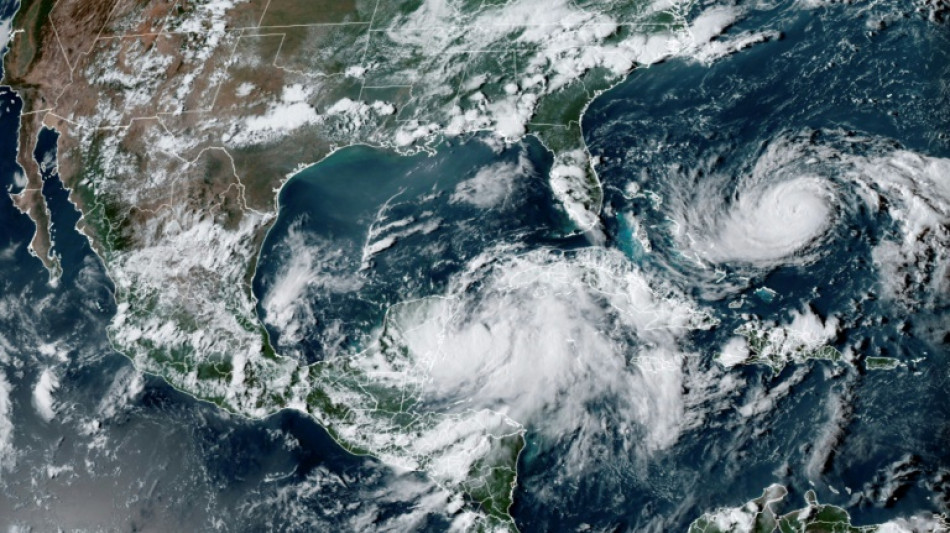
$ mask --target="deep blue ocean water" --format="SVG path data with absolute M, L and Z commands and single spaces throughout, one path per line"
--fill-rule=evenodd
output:
M 128 359 L 110 349 L 105 329 L 115 309 L 111 284 L 86 240 L 74 228 L 79 216 L 53 167 L 44 170 L 43 192 L 52 211 L 54 250 L 60 256 L 64 274 L 54 287 L 40 261 L 28 252 L 34 229 L 32 222 L 15 208 L 7 193 L 0 196 L 0 374 L 9 386 L 13 452 L 0 465 L 0 528 L 22 526 L 41 531 L 60 529 L 157 530 L 161 531 L 339 529 L 346 515 L 319 510 L 333 508 L 338 500 L 368 500 L 363 493 L 383 494 L 393 479 L 413 478 L 413 474 L 397 475 L 371 458 L 354 457 L 344 451 L 312 419 L 288 410 L 258 422 L 237 418 L 173 389 L 158 378 L 138 375 Z M 16 154 L 21 100 L 5 86 L 0 89 L 0 187 L 18 193 Z M 42 371 L 53 368 L 59 385 L 54 391 L 56 416 L 48 421 L 37 415 L 32 394 Z M 43 129 L 34 156 L 55 162 L 56 132 Z M 404 512 L 397 497 L 395 503 L 373 502 L 371 507 L 383 517 Z M 281 491 L 317 485 L 324 489 L 287 500 L 279 496 Z M 0 3 L 0 19 L 11 18 L 16 6 L 12 2 Z M 312 515 L 292 513 L 293 506 L 315 510 Z
M 87 242 L 73 229 L 78 217 L 53 169 L 44 174 L 44 193 L 52 209 L 55 250 L 62 259 L 63 277 L 56 287 L 27 248 L 34 227 L 0 194 L 0 334 L 10 347 L 0 369 L 11 387 L 14 464 L 0 473 L 0 525 L 175 529 L 324 530 L 353 528 L 355 516 L 377 524 L 409 512 L 429 490 L 423 476 L 394 472 L 377 461 L 344 453 L 317 424 L 294 412 L 282 412 L 262 421 L 241 420 L 174 390 L 155 377 L 138 377 L 126 359 L 109 348 L 105 328 L 114 310 L 110 284 Z M 731 280 L 743 278 L 744 312 L 778 317 L 809 304 L 818 314 L 849 316 L 847 334 L 833 341 L 839 348 L 861 340 L 871 353 L 899 358 L 908 368 L 873 372 L 827 361 L 792 365 L 775 375 L 760 365 L 733 369 L 752 389 L 771 391 L 792 380 L 795 385 L 754 428 L 732 410 L 713 413 L 702 427 L 686 432 L 674 446 L 640 462 L 608 439 L 597 448 L 597 462 L 582 479 L 565 479 L 558 468 L 567 443 L 543 439 L 529 427 L 513 513 L 522 531 L 619 530 L 681 531 L 706 509 L 748 502 L 774 481 L 789 486 L 791 507 L 801 506 L 804 490 L 815 489 L 820 501 L 845 506 L 858 524 L 870 524 L 923 511 L 946 512 L 950 497 L 946 299 L 911 316 L 866 295 L 878 289 L 868 256 L 871 246 L 893 230 L 888 221 L 869 212 L 848 213 L 821 259 L 807 266 L 724 273 Z M 917 14 L 911 1 L 873 6 L 836 4 L 810 9 L 787 3 L 756 9 L 728 33 L 767 28 L 784 35 L 708 65 L 676 59 L 638 71 L 592 104 L 582 126 L 605 188 L 604 222 L 610 246 L 624 251 L 641 269 L 669 278 L 716 313 L 722 326 L 691 339 L 698 346 L 718 346 L 743 319 L 730 302 L 693 285 L 661 207 L 623 192 L 632 181 L 662 197 L 710 172 L 742 174 L 771 140 L 785 133 L 815 132 L 816 143 L 854 131 L 930 156 L 950 157 L 950 30 Z M 552 157 L 533 139 L 497 151 L 478 138 L 441 145 L 434 156 L 402 157 L 363 146 L 345 149 L 294 177 L 280 193 L 280 216 L 264 245 L 254 287 L 263 320 L 274 278 L 286 264 L 294 231 L 312 251 L 336 254 L 320 268 L 329 277 L 360 271 L 367 233 L 396 220 L 410 223 L 381 230 L 380 237 L 398 235 L 392 246 L 371 257 L 360 287 L 343 291 L 317 289 L 307 294 L 308 322 L 300 339 L 284 339 L 279 328 L 267 327 L 279 348 L 314 362 L 342 346 L 357 344 L 393 302 L 435 294 L 477 254 L 495 247 L 576 249 L 587 243 L 570 234 L 545 182 Z M 524 158 L 532 169 L 503 204 L 487 212 L 452 200 L 459 184 L 494 164 L 517 164 Z M 13 190 L 19 100 L 5 88 L 0 95 L 0 184 Z M 845 403 L 834 452 L 817 476 L 807 476 L 807 465 L 827 426 L 830 398 Z M 38 415 L 30 395 L 46 368 L 58 375 L 56 416 L 48 422 Z M 620 214 L 631 210 L 652 227 L 652 251 L 641 249 Z M 37 160 L 55 151 L 56 132 L 42 131 Z M 432 514 L 421 529 L 444 530 L 445 518 Z M 890 491 L 895 497 L 880 502 L 870 496 Z M 696 171 L 672 174 L 675 165 Z
M 475 138 L 467 142 L 443 144 L 435 155 L 421 154 L 408 157 L 381 150 L 360 146 L 344 149 L 299 173 L 280 191 L 280 215 L 263 244 L 254 289 L 260 300 L 266 304 L 268 290 L 288 257 L 295 254 L 332 255 L 318 270 L 320 276 L 348 278 L 363 269 L 366 273 L 360 287 L 338 292 L 332 286 L 315 289 L 308 304 L 311 314 L 304 339 L 284 348 L 302 347 L 308 361 L 321 360 L 328 349 L 337 349 L 338 343 L 326 344 L 327 328 L 344 337 L 342 343 L 353 346 L 360 335 L 380 323 L 387 308 L 397 302 L 442 293 L 448 280 L 487 247 L 507 242 L 539 246 L 557 239 L 568 222 L 556 208 L 544 177 L 550 167 L 550 156 L 535 140 L 498 152 Z M 532 168 L 496 209 L 486 210 L 452 199 L 456 186 L 492 165 L 517 165 L 520 157 L 530 159 Z M 371 258 L 371 262 L 364 265 L 365 245 L 392 237 L 396 244 Z M 282 346 L 280 329 L 268 328 L 273 341 Z M 290 232 L 306 236 L 302 241 L 287 238 Z M 568 242 L 575 246 L 584 242 L 575 237 Z M 378 236 L 368 241 L 368 233 L 377 232 Z M 293 250 L 294 245 L 307 250 Z

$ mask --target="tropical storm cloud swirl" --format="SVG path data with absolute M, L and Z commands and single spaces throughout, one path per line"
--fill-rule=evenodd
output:
M 157 34 L 96 37 L 93 48 L 60 47 L 71 79 L 50 81 L 24 66 L 57 67 L 15 37 L 8 60 L 23 95 L 1 92 L 0 148 L 20 159 L 0 160 L 0 179 L 10 194 L 0 199 L 0 384 L 0 493 L 0 525 L 38 529 L 57 526 L 239 531 L 770 531 L 946 532 L 950 503 L 950 404 L 946 402 L 950 346 L 950 32 L 940 0 L 635 2 L 329 2 L 318 10 L 293 0 L 225 1 L 154 7 L 169 22 Z M 123 3 L 102 27 L 117 33 L 145 15 Z M 42 121 L 36 87 L 60 97 Z M 62 33 L 73 44 L 95 12 Z M 20 17 L 43 22 L 37 2 Z
M 909 417 L 923 421 L 940 382 L 918 378 L 947 363 L 941 321 L 948 298 L 950 166 L 946 144 L 910 126 L 866 117 L 868 106 L 842 96 L 868 91 L 848 77 L 868 59 L 826 49 L 827 59 L 788 60 L 762 74 L 758 63 L 776 53 L 792 58 L 815 52 L 812 25 L 830 24 L 845 8 L 813 11 L 799 7 L 759 15 L 766 29 L 787 32 L 783 38 L 722 59 L 679 59 L 645 69 L 593 103 L 583 123 L 605 196 L 596 246 L 575 235 L 543 179 L 552 164 L 530 142 L 488 149 L 477 140 L 449 148 L 409 169 L 362 170 L 356 154 L 340 154 L 332 173 L 316 168 L 287 186 L 280 218 L 265 244 L 257 283 L 265 321 L 284 352 L 331 367 L 342 359 L 361 391 L 342 385 L 336 392 L 361 409 L 352 419 L 371 449 L 398 449 L 408 468 L 424 467 L 439 482 L 452 487 L 496 454 L 512 453 L 499 443 L 522 436 L 514 514 L 525 527 L 549 528 L 558 520 L 659 530 L 730 502 L 729 487 L 738 482 L 747 502 L 775 482 L 791 487 L 800 508 L 802 487 L 817 486 L 817 498 L 871 518 L 887 470 L 906 461 L 906 453 L 859 452 L 857 448 L 881 446 L 892 429 L 860 422 L 899 395 L 920 411 Z M 901 449 L 931 450 L 915 457 L 915 480 L 900 489 L 923 494 L 939 485 L 941 456 L 922 425 Z M 927 117 L 922 95 L 933 88 L 923 82 L 888 100 L 896 115 L 945 124 L 945 110 Z M 755 521 L 738 514 L 717 518 L 720 529 L 743 530 Z M 926 509 L 907 504 L 918 528 L 937 527 Z M 900 56 L 892 36 L 881 36 L 875 54 Z M 569 504 L 573 501 L 597 502 L 606 515 Z M 341 200 L 358 215 L 340 226 Z M 869 21 L 887 14 L 886 6 L 861 12 Z M 374 200 L 351 192 L 374 182 Z M 714 473 L 702 495 L 688 487 Z M 837 63 L 838 70 L 806 69 L 819 61 Z M 782 85 L 795 76 L 812 94 Z M 921 22 L 913 31 L 942 31 Z M 313 206 L 332 200 L 331 214 Z

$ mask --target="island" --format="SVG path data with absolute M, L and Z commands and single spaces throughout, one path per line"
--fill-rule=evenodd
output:
M 691 2 L 595 1 L 532 1 L 458 0 L 447 2 L 412 0 L 21 0 L 3 62 L 3 80 L 22 100 L 18 152 L 23 184 L 9 191 L 18 208 L 37 224 L 30 250 L 46 265 L 54 282 L 62 271 L 50 230 L 51 214 L 42 191 L 45 176 L 35 148 L 41 135 L 56 134 L 56 169 L 81 217 L 77 229 L 87 237 L 114 284 L 117 309 L 109 328 L 110 342 L 142 371 L 160 376 L 176 388 L 245 417 L 263 417 L 283 409 L 297 409 L 315 418 L 347 451 L 372 455 L 393 466 L 421 471 L 459 498 L 479 529 L 516 529 L 510 512 L 525 428 L 516 420 L 489 410 L 453 414 L 409 400 L 397 382 L 358 370 L 353 357 L 378 357 L 396 373 L 412 366 L 412 355 L 399 348 L 400 326 L 387 317 L 379 341 L 357 354 L 348 353 L 310 364 L 277 353 L 260 319 L 251 286 L 261 245 L 277 214 L 277 194 L 291 176 L 344 147 L 361 144 L 408 154 L 433 151 L 444 139 L 486 134 L 499 143 L 512 143 L 532 134 L 554 155 L 549 183 L 564 213 L 578 232 L 597 242 L 602 192 L 581 132 L 581 117 L 591 101 L 635 69 L 707 43 L 731 24 L 738 14 L 718 7 L 703 11 Z

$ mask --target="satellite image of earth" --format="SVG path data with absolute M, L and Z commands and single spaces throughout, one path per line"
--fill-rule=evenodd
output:
M 0 0 L 0 184 L 0 526 L 4 531 L 923 532 L 950 532 L 950 0 Z

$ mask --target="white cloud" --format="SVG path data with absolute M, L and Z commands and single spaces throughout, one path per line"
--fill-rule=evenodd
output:
M 309 125 L 320 123 L 324 118 L 306 100 L 312 95 L 309 90 L 301 84 L 290 84 L 283 88 L 280 100 L 271 102 L 266 112 L 259 115 L 250 115 L 241 122 L 236 123 L 224 140 L 231 144 L 240 145 L 273 141 L 287 133 Z M 254 86 L 244 83 L 238 87 L 238 92 L 250 94 Z
M 745 32 L 728 39 L 718 39 L 709 42 L 691 54 L 693 58 L 703 63 L 711 63 L 726 56 L 748 48 L 756 44 L 779 39 L 782 33 L 776 31 L 764 31 L 762 32 Z
M 533 166 L 528 158 L 523 153 L 517 162 L 498 162 L 482 168 L 472 177 L 459 183 L 449 200 L 454 203 L 466 203 L 484 209 L 497 207 L 504 203 L 512 193 L 518 180 L 533 173 Z
M 944 517 L 938 515 L 926 514 L 910 516 L 909 518 L 898 518 L 881 524 L 877 530 L 877 533 L 945 533 L 950 530 L 950 525 Z
M 760 265 L 776 263 L 808 245 L 822 235 L 831 222 L 833 194 L 820 178 L 802 177 L 788 180 L 758 191 L 742 188 L 738 201 L 729 214 L 720 221 L 711 241 L 706 244 L 706 254 L 711 260 L 747 262 Z
M 59 380 L 52 368 L 46 368 L 40 375 L 33 389 L 33 404 L 38 414 L 47 422 L 51 421 L 55 418 L 56 412 L 56 402 L 52 394 L 59 388 Z
M 743 337 L 733 337 L 725 344 L 721 350 L 721 354 L 717 357 L 717 361 L 726 368 L 730 368 L 734 366 L 745 362 L 753 356 L 749 350 L 748 341 Z
M 834 316 L 824 320 L 808 307 L 801 311 L 792 311 L 791 322 L 779 325 L 768 321 L 750 320 L 736 330 L 738 336 L 731 339 L 724 345 L 718 358 L 719 363 L 727 368 L 737 364 L 753 362 L 767 364 L 779 369 L 789 363 L 801 362 L 809 358 L 828 357 L 837 353 L 827 348 L 827 344 L 834 339 L 838 331 L 838 320 Z
M 12 36 L 12 17 L 0 20 L 0 50 L 6 47 L 10 41 Z
M 353 265 L 349 265 L 343 249 L 310 236 L 302 226 L 302 222 L 298 221 L 290 226 L 284 242 L 275 251 L 284 255 L 274 277 L 267 279 L 267 292 L 262 302 L 267 323 L 279 329 L 287 342 L 299 341 L 307 329 L 315 326 L 316 319 L 309 307 L 308 297 L 314 292 L 339 293 L 358 290 L 364 281 L 356 273 Z
M 453 136 L 475 131 L 490 131 L 511 141 L 523 137 L 544 95 L 554 93 L 582 78 L 590 70 L 601 66 L 619 80 L 637 64 L 648 65 L 677 55 L 690 56 L 706 62 L 770 38 L 766 35 L 745 34 L 729 41 L 720 42 L 713 40 L 743 15 L 740 9 L 716 6 L 699 13 L 691 22 L 686 15 L 692 2 L 653 2 L 636 15 L 646 19 L 662 10 L 671 10 L 678 22 L 662 29 L 648 23 L 620 42 L 608 42 L 621 26 L 607 7 L 581 6 L 568 0 L 517 0 L 465 13 L 446 0 L 427 0 L 415 11 L 394 21 L 385 33 L 397 46 L 433 59 L 433 68 L 407 74 L 420 101 L 444 101 L 444 93 L 457 92 L 458 97 L 446 103 L 435 127 L 420 129 L 407 123 L 394 134 L 395 145 L 402 147 L 443 134 Z M 586 153 L 581 158 L 572 153 L 583 147 L 574 146 L 559 154 L 551 173 L 552 188 L 571 220 L 583 231 L 596 230 L 599 224 L 599 190 L 589 182 Z M 457 60 L 473 50 L 492 50 L 506 47 L 513 39 L 525 51 L 512 70 Z M 504 93 L 486 95 L 482 85 L 497 76 Z M 444 80 L 464 73 L 464 81 L 457 87 L 446 87 Z
M 777 506 L 787 495 L 787 489 L 779 484 L 773 484 L 765 489 L 761 497 L 736 507 L 724 507 L 705 514 L 692 525 L 713 525 L 717 531 L 728 531 L 734 533 L 751 533 L 755 531 L 756 521 L 763 514 L 773 521 L 779 515 Z M 695 530 L 700 531 L 700 527 L 695 527 Z M 694 531 L 694 527 L 690 527 L 690 531 Z
M 12 403 L 11 398 L 12 386 L 7 380 L 5 375 L 0 369 L 0 473 L 4 470 L 12 467 L 15 461 L 15 450 L 13 444 L 13 437 L 14 427 L 12 419 Z
M 142 373 L 130 365 L 116 372 L 111 385 L 100 401 L 96 412 L 102 419 L 107 420 L 113 417 L 127 407 L 144 389 L 144 381 Z
M 248 96 L 255 90 L 256 86 L 249 82 L 243 82 L 236 88 L 235 93 L 237 97 L 243 98 Z
M 886 210 L 900 225 L 903 238 L 887 238 L 875 247 L 872 256 L 881 273 L 881 283 L 885 290 L 885 295 L 900 300 L 914 300 L 913 291 L 925 288 L 929 297 L 937 297 L 950 291 L 950 182 L 946 179 L 950 174 L 950 159 L 933 158 L 907 151 L 900 150 L 878 157 L 854 160 L 855 176 L 866 184 L 867 188 L 880 191 L 869 192 L 872 207 L 885 208 L 874 198 L 878 193 L 887 200 Z
M 549 173 L 550 188 L 568 216 L 577 226 L 581 231 L 595 231 L 600 227 L 599 212 L 599 206 L 593 209 L 589 202 L 599 194 L 599 183 L 595 183 L 588 154 L 585 150 L 580 149 L 556 154 L 554 163 Z
M 920 298 L 940 298 L 950 290 L 950 186 L 944 177 L 950 174 L 950 159 L 930 157 L 904 150 L 895 150 L 883 140 L 853 136 L 845 138 L 839 131 L 825 131 L 816 143 L 810 131 L 797 134 L 784 134 L 773 140 L 738 178 L 732 171 L 713 173 L 696 183 L 681 170 L 665 179 L 670 189 L 663 194 L 663 210 L 672 218 L 671 231 L 683 254 L 701 267 L 697 282 L 716 294 L 736 288 L 722 281 L 716 265 L 727 264 L 744 272 L 773 268 L 779 265 L 807 265 L 821 258 L 830 250 L 829 244 L 844 233 L 842 226 L 863 210 L 895 220 L 899 231 L 887 234 L 873 249 L 872 258 L 879 271 L 883 295 L 908 303 Z
M 265 115 L 249 117 L 245 122 L 246 129 L 251 133 L 270 130 L 275 131 L 290 131 L 318 121 L 319 117 L 315 109 L 305 102 L 297 101 L 291 101 L 273 105 Z
M 590 467 L 587 448 L 602 437 L 601 415 L 589 411 L 590 402 L 603 402 L 617 419 L 611 423 L 631 429 L 622 436 L 631 448 L 645 454 L 672 446 L 682 432 L 702 420 L 701 410 L 690 410 L 683 389 L 697 371 L 679 345 L 685 332 L 709 325 L 708 317 L 682 296 L 670 291 L 659 292 L 618 252 L 592 249 L 565 255 L 543 250 L 515 256 L 499 249 L 475 259 L 468 270 L 454 280 L 445 295 L 399 304 L 390 311 L 380 343 L 347 364 L 365 378 L 368 391 L 391 390 L 410 404 L 419 403 L 436 408 L 433 425 L 421 425 L 407 442 L 400 431 L 367 419 L 353 420 L 358 429 L 346 437 L 370 441 L 374 449 L 387 449 L 396 442 L 407 450 L 393 458 L 408 469 L 423 460 L 429 473 L 442 482 L 457 483 L 469 476 L 472 463 L 493 451 L 491 435 L 517 434 L 522 423 L 554 438 L 579 432 L 572 448 L 577 468 Z M 375 400 L 348 396 L 349 402 L 365 403 L 370 414 Z
M 807 262 L 816 256 L 806 252 L 822 237 L 834 221 L 834 206 L 837 201 L 836 186 L 827 177 L 796 164 L 797 152 L 787 150 L 784 142 L 778 142 L 770 146 L 758 159 L 749 173 L 740 177 L 734 186 L 728 178 L 713 178 L 693 195 L 687 205 L 674 204 L 681 209 L 678 214 L 685 231 L 681 238 L 703 257 L 712 262 L 741 263 L 764 267 L 780 264 Z

